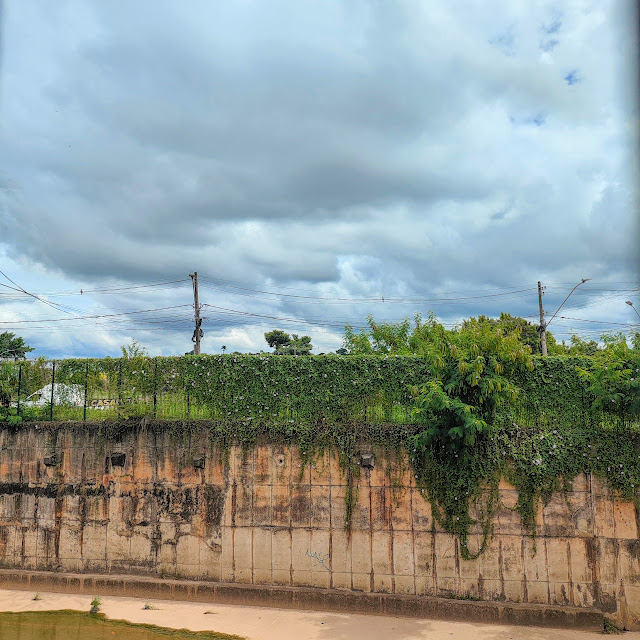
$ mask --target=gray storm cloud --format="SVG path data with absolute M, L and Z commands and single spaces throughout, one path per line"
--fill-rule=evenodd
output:
M 327 283 L 343 293 L 358 287 L 414 292 L 445 287 L 482 288 L 534 282 L 543 277 L 564 282 L 582 278 L 632 280 L 638 276 L 637 196 L 631 167 L 637 167 L 637 110 L 632 79 L 635 35 L 629 25 L 631 2 L 573 2 L 558 10 L 556 3 L 490 3 L 461 14 L 447 4 L 414 2 L 240 3 L 118 3 L 27 0 L 7 5 L 2 70 L 2 117 L 0 242 L 11 259 L 31 261 L 76 281 L 135 281 L 186 274 L 195 267 L 223 278 L 280 283 Z M 344 264 L 368 265 L 354 280 Z

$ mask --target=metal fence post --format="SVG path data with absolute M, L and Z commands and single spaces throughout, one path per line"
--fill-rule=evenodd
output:
M 118 376 L 118 383 L 117 381 L 118 389 L 118 405 L 117 416 L 119 420 L 121 417 L 122 393 L 122 360 L 119 361 Z
M 84 393 L 83 416 L 83 421 L 86 421 L 87 413 L 87 407 L 88 385 L 88 380 L 89 364 L 87 361 L 85 368 L 85 376 Z
M 18 380 L 17 401 L 17 415 L 20 415 L 20 400 L 21 394 L 22 372 L 22 364 L 20 364 L 19 367 Z
M 50 407 L 50 421 L 53 421 L 54 394 L 55 382 L 55 372 L 56 362 L 55 359 L 52 363 L 52 380 L 51 384 Z
M 153 417 L 155 421 L 157 412 L 157 359 L 154 359 L 154 371 L 153 376 L 154 376 L 153 399 Z

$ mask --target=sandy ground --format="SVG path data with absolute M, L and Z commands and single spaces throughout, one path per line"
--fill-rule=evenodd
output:
M 603 634 L 592 632 L 424 620 L 354 614 L 342 614 L 224 605 L 192 603 L 159 600 L 148 602 L 156 609 L 144 610 L 145 600 L 135 598 L 103 597 L 101 611 L 111 618 L 193 630 L 213 630 L 243 636 L 251 640 L 387 640 L 396 638 L 406 640 L 581 640 L 601 638 Z M 35 611 L 65 609 L 88 611 L 92 596 L 41 592 L 39 600 L 33 601 L 34 593 L 15 590 L 0 590 L 0 611 Z M 624 633 L 625 640 L 640 640 L 640 633 Z

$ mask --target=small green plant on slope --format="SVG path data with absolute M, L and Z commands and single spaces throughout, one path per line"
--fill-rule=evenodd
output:
M 614 634 L 616 635 L 621 633 L 621 629 L 616 626 L 612 621 L 605 617 L 603 619 L 603 634 Z
M 91 603 L 90 614 L 94 614 L 98 613 L 102 602 L 100 597 L 97 596 L 92 599 Z

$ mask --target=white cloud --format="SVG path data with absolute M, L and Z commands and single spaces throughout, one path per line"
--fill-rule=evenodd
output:
M 425 298 L 432 292 L 476 291 L 546 281 L 638 282 L 637 166 L 637 86 L 632 77 L 635 46 L 630 2 L 494 2 L 456 10 L 446 3 L 327 2 L 302 8 L 295 3 L 191 4 L 189 10 L 171 5 L 29 0 L 8 7 L 3 68 L 3 146 L 0 150 L 0 240 L 8 273 L 34 291 L 53 291 L 106 284 L 177 279 L 196 269 L 213 277 L 263 286 L 296 288 L 316 297 L 399 296 Z M 202 292 L 207 302 L 246 313 L 291 317 L 318 323 L 292 326 L 326 348 L 339 341 L 339 324 L 373 313 L 395 318 L 413 314 L 409 305 L 348 304 L 227 289 Z M 56 327 L 57 341 L 33 329 L 42 352 L 115 353 L 125 334 L 146 339 L 156 353 L 181 353 L 189 349 L 189 314 L 182 313 L 173 325 L 94 321 L 91 335 Z M 207 332 L 236 350 L 255 350 L 261 344 L 261 331 L 273 328 L 273 320 L 226 314 Z M 535 314 L 536 294 L 497 304 L 436 307 L 448 321 L 478 312 Z M 122 296 L 121 308 L 152 308 L 190 302 L 189 282 L 182 290 Z M 24 312 L 13 300 L 0 297 L 0 318 L 43 318 L 54 311 L 35 303 Z M 84 311 L 96 303 L 115 308 L 114 296 L 55 299 Z M 621 319 L 625 312 L 602 305 L 602 318 Z

